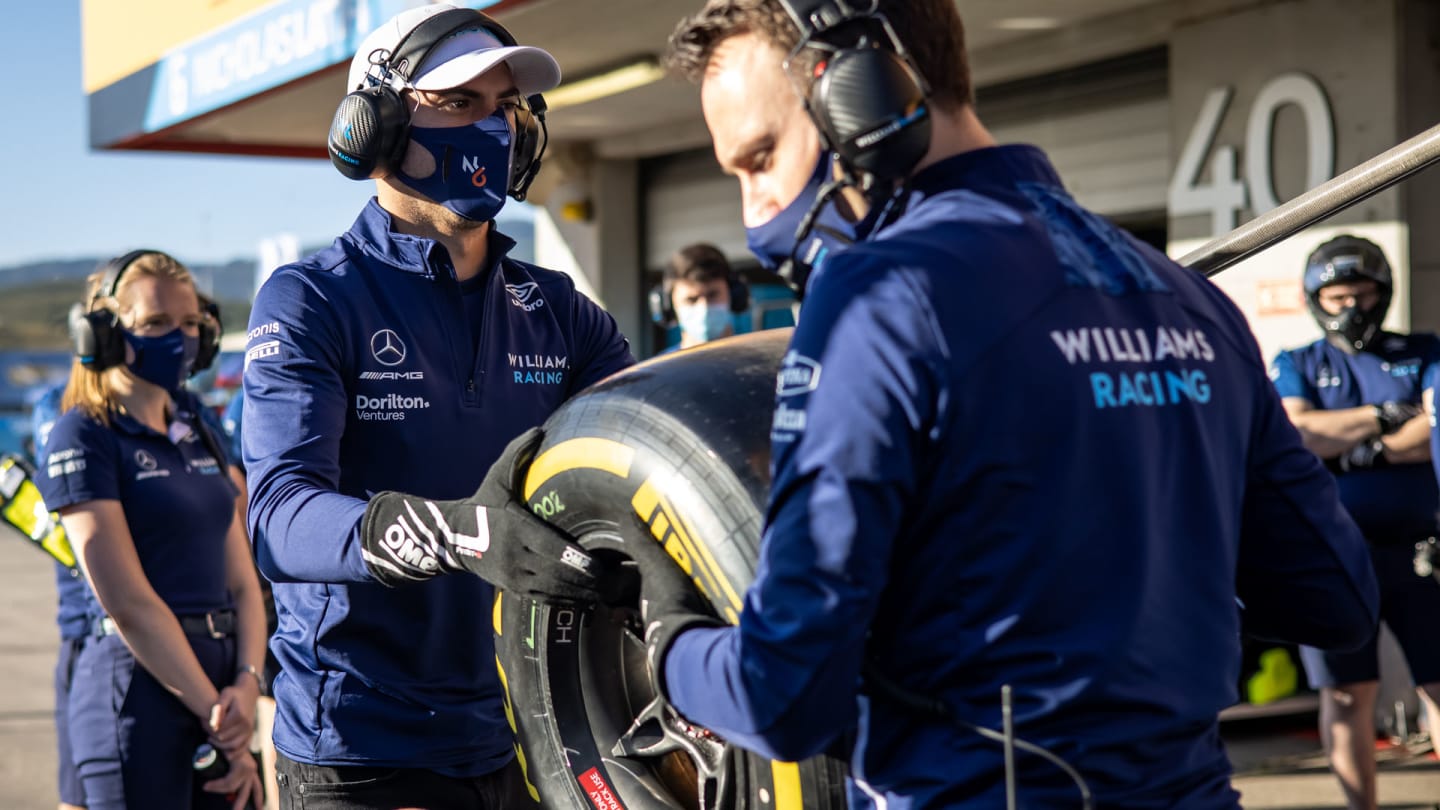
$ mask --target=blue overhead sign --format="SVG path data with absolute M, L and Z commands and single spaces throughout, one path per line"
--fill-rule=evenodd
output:
M 404 9 L 421 4 L 408 0 L 283 0 L 165 54 L 160 61 L 144 121 L 145 132 L 153 132 L 259 94 L 349 59 L 365 35 L 380 23 Z M 461 4 L 480 9 L 495 5 L 500 0 L 483 0 Z

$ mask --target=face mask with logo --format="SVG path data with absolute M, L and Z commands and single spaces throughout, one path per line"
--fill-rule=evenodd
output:
M 199 336 L 188 335 L 179 327 L 165 334 L 157 337 L 142 337 L 122 329 L 123 335 L 134 357 L 125 364 L 129 371 L 138 378 L 170 392 L 175 392 L 190 374 L 199 351 Z
M 694 339 L 706 341 L 721 337 L 732 324 L 731 314 L 728 307 L 697 303 L 676 309 L 677 320 L 682 332 Z
M 856 226 L 839 213 L 833 201 L 826 203 L 816 217 L 811 228 L 798 245 L 796 239 L 797 231 L 816 200 L 829 175 L 830 154 L 822 153 L 811 179 L 795 198 L 773 218 L 759 226 L 746 228 L 747 246 L 762 266 L 785 277 L 803 290 L 805 276 L 820 267 L 830 251 L 855 242 Z M 801 265 L 788 270 L 786 265 Z
M 511 131 L 504 114 L 496 114 L 469 125 L 454 127 L 410 127 L 410 142 L 429 152 L 437 169 L 426 178 L 416 178 L 401 170 L 396 173 L 407 186 L 466 219 L 481 222 L 493 220 L 505 204 L 511 157 Z

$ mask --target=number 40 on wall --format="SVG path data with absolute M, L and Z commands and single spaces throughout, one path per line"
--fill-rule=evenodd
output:
M 1237 227 L 1241 210 L 1249 208 L 1255 217 L 1279 206 L 1274 187 L 1273 161 L 1276 114 L 1287 105 L 1295 105 L 1303 114 L 1306 135 L 1307 189 L 1331 179 L 1334 171 L 1336 138 L 1331 107 L 1323 88 L 1309 75 L 1288 72 L 1272 79 L 1262 87 L 1249 111 L 1244 148 L 1244 177 L 1239 174 L 1236 147 L 1214 143 L 1234 94 L 1232 86 L 1213 89 L 1207 95 L 1195 125 L 1186 142 L 1170 185 L 1168 199 L 1171 217 L 1204 214 L 1212 216 L 1212 235 L 1219 235 Z M 1206 158 L 1211 152 L 1209 182 L 1201 182 Z

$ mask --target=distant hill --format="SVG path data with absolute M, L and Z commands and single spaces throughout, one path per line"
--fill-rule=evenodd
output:
M 33 262 L 9 267 L 0 267 L 0 351 L 15 349 L 59 349 L 68 347 L 66 317 L 70 306 L 83 296 L 85 279 L 110 257 L 97 257 Z M 221 308 L 222 318 L 227 332 L 244 331 L 253 298 L 257 259 L 235 259 L 221 264 L 190 264 L 200 290 L 215 297 Z M 510 255 L 519 260 L 534 261 L 534 228 L 527 222 L 506 221 L 502 225 L 504 232 L 516 240 L 517 245 Z M 317 245 L 302 249 L 303 256 L 322 247 Z
M 19 349 L 59 349 L 68 346 L 66 319 L 69 307 L 83 297 L 86 278 L 100 266 L 105 259 L 74 259 L 36 262 L 0 269 L 0 350 Z M 223 264 L 199 264 L 191 267 L 200 289 L 218 300 L 227 330 L 240 330 L 248 320 L 256 262 L 252 260 L 233 260 Z

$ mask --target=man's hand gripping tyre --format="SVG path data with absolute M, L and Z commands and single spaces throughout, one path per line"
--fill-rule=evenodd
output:
M 515 493 L 520 489 L 525 472 L 544 436 L 540 428 L 532 428 L 511 442 L 490 469 L 473 497 L 450 501 L 436 501 L 397 492 L 380 492 L 370 500 L 361 525 L 364 562 L 378 581 L 391 586 L 428 579 L 442 573 L 464 570 L 478 575 L 500 589 L 542 601 L 587 604 L 597 601 L 603 572 L 601 562 L 531 512 Z

